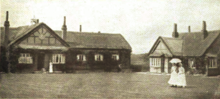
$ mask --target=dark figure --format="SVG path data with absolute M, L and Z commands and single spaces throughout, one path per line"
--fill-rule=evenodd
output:
M 121 65 L 123 64 L 119 64 L 117 69 L 119 73 L 120 71 L 121 73 L 122 68 Z

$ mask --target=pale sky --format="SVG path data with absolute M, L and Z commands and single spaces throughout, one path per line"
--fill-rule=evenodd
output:
M 101 31 L 101 33 L 118 33 L 122 34 L 132 47 L 132 53 L 139 54 L 144 53 L 148 53 L 154 43 L 159 36 L 171 37 L 173 31 L 174 23 L 177 23 L 178 32 L 188 32 L 188 26 L 191 26 L 191 32 L 202 31 L 202 21 L 206 21 L 207 26 L 207 30 L 220 30 L 220 0 L 1 0 L 1 18 L 0 22 L 2 27 L 4 24 L 6 11 L 9 11 L 9 19 L 11 27 L 16 27 L 30 24 L 30 20 L 34 17 L 45 23 L 54 30 L 61 30 L 63 22 L 63 17 L 66 16 L 67 23 L 67 31 L 79 31 L 79 25 L 82 25 L 82 32 L 96 32 Z

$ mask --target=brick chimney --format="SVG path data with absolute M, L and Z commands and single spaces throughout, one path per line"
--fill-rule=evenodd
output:
M 82 32 L 82 26 L 80 24 L 80 30 L 78 31 Z
M 190 26 L 188 26 L 188 31 L 190 34 L 191 31 Z
M 10 25 L 8 19 L 9 15 L 8 14 L 8 10 L 6 13 L 6 20 L 4 24 L 4 28 L 5 32 L 4 37 L 4 43 L 3 43 L 6 48 L 9 42 L 9 35 L 10 37 L 9 27 Z
M 178 24 L 174 23 L 174 30 L 172 34 L 173 39 L 174 38 L 177 38 L 179 36 L 177 30 L 177 25 Z
M 203 27 L 202 31 L 203 35 L 203 39 L 205 39 L 208 35 L 208 33 L 206 29 L 206 23 L 207 22 L 203 21 Z
M 62 28 L 62 37 L 65 41 L 66 40 L 67 30 L 66 21 L 66 17 L 64 15 L 64 22 Z

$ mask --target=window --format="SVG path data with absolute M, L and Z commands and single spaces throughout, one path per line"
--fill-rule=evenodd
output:
M 112 54 L 112 59 L 116 61 L 120 60 L 119 59 L 119 55 L 117 54 Z
M 82 54 L 78 54 L 77 57 L 77 61 L 86 61 L 86 56 Z
M 217 68 L 217 59 L 215 58 L 209 58 L 208 60 L 209 68 Z
M 161 67 L 161 58 L 150 58 L 150 66 L 159 67 Z
M 95 54 L 95 61 L 103 61 L 103 55 L 101 54 Z
M 19 56 L 18 62 L 21 64 L 32 64 L 33 62 L 33 60 L 30 54 L 31 53 L 20 53 L 20 58 Z
M 52 60 L 53 64 L 64 64 L 65 62 L 65 56 L 62 54 L 53 54 L 52 56 Z

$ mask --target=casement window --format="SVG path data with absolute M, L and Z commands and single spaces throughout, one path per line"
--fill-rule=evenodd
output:
M 52 56 L 52 60 L 53 64 L 64 64 L 65 62 L 65 55 L 61 54 L 53 54 Z
M 217 59 L 215 58 L 209 58 L 208 61 L 209 68 L 217 68 Z
M 103 61 L 103 55 L 101 54 L 95 54 L 94 58 L 95 56 L 95 61 Z
M 119 59 L 119 54 L 112 54 L 112 60 L 118 61 Z
M 20 56 L 18 60 L 18 63 L 23 64 L 32 64 L 33 62 L 32 55 L 31 57 L 30 53 L 20 53 Z
M 150 58 L 150 66 L 157 67 L 161 67 L 161 58 Z
M 77 61 L 86 61 L 86 56 L 83 54 L 78 54 L 77 57 Z

